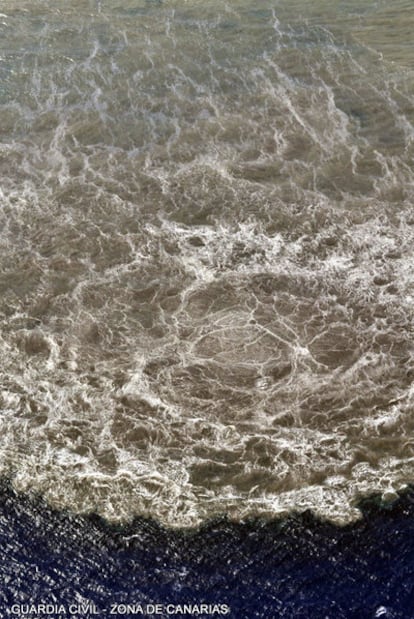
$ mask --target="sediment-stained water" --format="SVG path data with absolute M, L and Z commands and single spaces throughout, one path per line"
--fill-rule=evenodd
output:
M 318 516 L 342 523 L 358 518 L 357 499 L 377 491 L 388 497 L 414 479 L 414 349 L 413 345 L 414 259 L 414 73 L 411 35 L 413 15 L 409 2 L 269 1 L 236 0 L 232 2 L 113 0 L 91 1 L 3 0 L 0 13 L 0 293 L 1 435 L 0 472 L 20 490 L 40 492 L 52 505 L 81 512 L 94 510 L 109 520 L 128 520 L 137 514 L 149 515 L 170 526 L 187 527 L 222 512 L 237 520 L 250 515 L 271 516 L 309 508 Z

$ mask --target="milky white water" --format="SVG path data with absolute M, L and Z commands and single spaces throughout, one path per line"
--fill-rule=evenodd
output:
M 213 515 L 225 513 L 236 519 L 257 515 L 271 516 L 308 508 L 318 515 L 343 524 L 358 517 L 357 501 L 373 491 L 388 497 L 414 479 L 414 340 L 414 72 L 412 34 L 414 15 L 410 1 L 270 1 L 236 0 L 232 2 L 185 0 L 2 0 L 0 7 L 0 473 L 21 490 L 40 493 L 53 505 L 83 512 L 93 510 L 111 520 L 126 520 L 137 514 L 150 515 L 171 526 L 192 526 Z

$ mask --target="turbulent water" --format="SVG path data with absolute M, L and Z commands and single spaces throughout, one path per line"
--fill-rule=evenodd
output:
M 413 315 L 414 293 L 414 76 L 412 34 L 414 15 L 409 0 L 332 1 L 252 0 L 146 0 L 2 0 L 0 7 L 0 308 L 1 417 L 0 473 L 21 490 L 39 492 L 53 505 L 79 511 L 95 511 L 110 520 L 127 520 L 135 514 L 150 515 L 171 526 L 192 526 L 219 512 L 238 519 L 253 515 L 273 516 L 304 508 L 338 523 L 358 518 L 358 498 L 378 491 L 389 497 L 414 478 L 414 379 Z

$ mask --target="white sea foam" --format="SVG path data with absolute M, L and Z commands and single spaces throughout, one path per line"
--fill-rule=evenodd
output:
M 255 515 L 274 516 L 305 509 L 342 524 L 358 517 L 358 498 L 376 491 L 389 501 L 402 486 L 413 481 L 413 272 L 412 73 L 403 65 L 391 63 L 351 37 L 357 26 L 345 12 L 342 31 L 304 4 L 302 18 L 285 2 L 257 9 L 247 0 L 218 7 L 216 3 L 99 3 L 86 14 L 82 3 L 52 11 L 48 2 L 4 2 L 8 27 L 1 52 L 0 135 L 0 244 L 1 474 L 11 478 L 17 489 L 40 492 L 53 504 L 79 511 L 96 511 L 114 522 L 145 513 L 171 526 L 192 526 L 213 515 L 226 512 L 234 519 Z M 367 6 L 363 19 L 375 19 Z

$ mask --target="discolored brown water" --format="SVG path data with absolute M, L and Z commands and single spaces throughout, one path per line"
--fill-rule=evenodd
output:
M 110 520 L 125 520 L 137 513 L 151 515 L 171 526 L 191 526 L 214 514 L 226 512 L 233 518 L 277 514 L 309 508 L 325 518 L 345 523 L 358 517 L 357 498 L 375 491 L 388 496 L 414 479 L 413 401 L 414 199 L 414 85 L 411 6 L 407 1 L 268 1 L 239 0 L 229 3 L 168 0 L 37 1 L 3 0 L 0 13 L 0 291 L 1 435 L 0 472 L 21 489 L 41 492 L 52 504 L 80 511 L 95 510 Z

